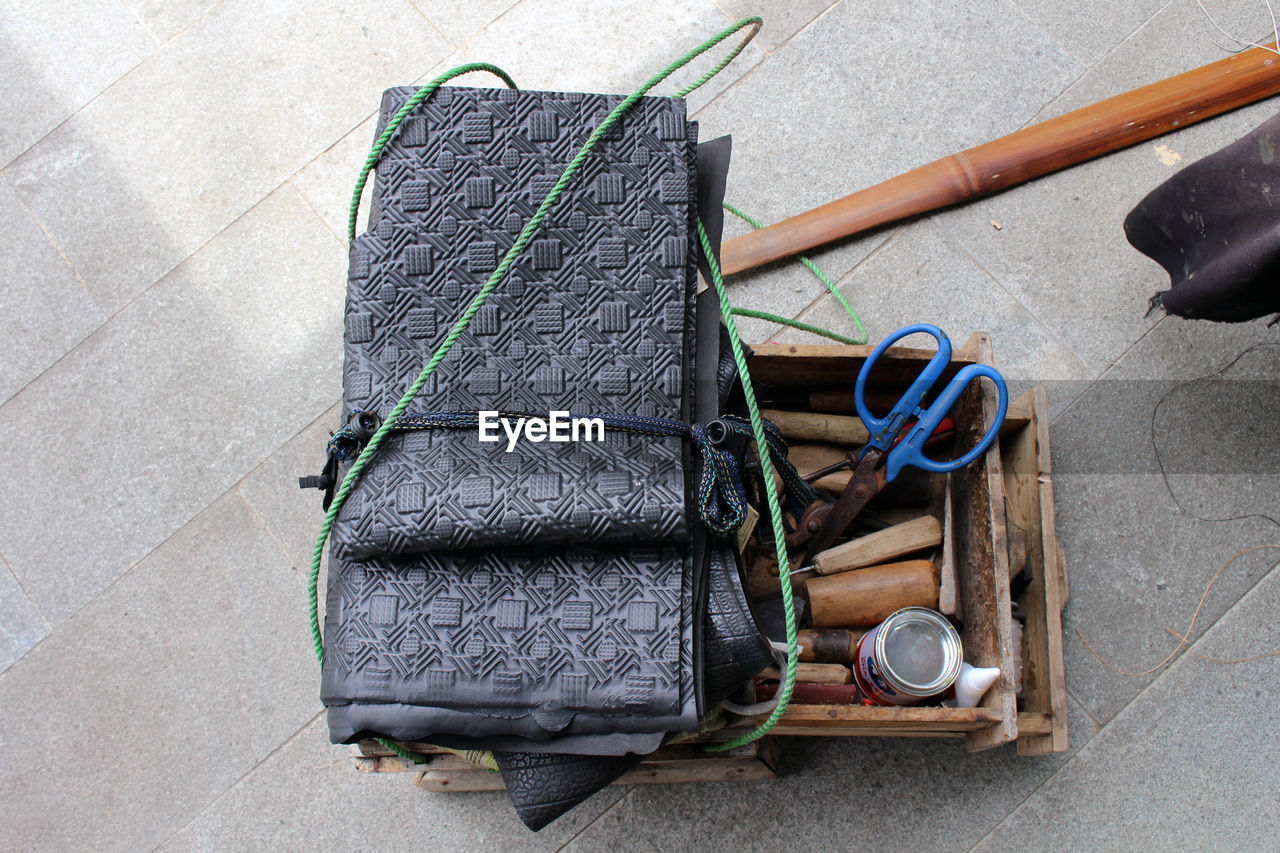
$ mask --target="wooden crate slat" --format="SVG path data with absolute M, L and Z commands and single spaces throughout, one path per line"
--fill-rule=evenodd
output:
M 1020 600 L 1026 619 L 1023 641 L 1023 711 L 1044 715 L 1050 722 L 1048 732 L 1021 733 L 1018 739 L 1018 754 L 1035 755 L 1065 751 L 1068 747 L 1064 661 L 1061 621 L 1065 583 L 1061 576 L 1062 558 L 1056 538 L 1048 432 L 1047 401 L 1043 387 L 1035 386 L 1019 399 L 1031 412 L 1027 427 L 1002 439 L 1002 452 L 1006 460 L 1005 482 L 1010 514 L 1009 523 L 1024 530 L 1032 579 Z
M 1017 700 L 1013 690 L 1013 663 L 1011 605 L 1008 583 L 1008 561 L 1002 465 L 998 442 L 977 462 L 952 473 L 959 564 L 957 570 L 965 619 L 962 632 L 966 660 L 975 666 L 1000 668 L 1001 676 L 981 700 L 981 707 L 997 711 L 1000 720 L 993 725 L 967 733 L 966 739 L 969 750 L 987 749 L 1017 738 Z M 964 393 L 952 411 L 959 435 L 958 448 L 972 447 L 994 422 L 998 400 L 990 382 L 976 382 Z M 975 333 L 963 348 L 983 364 L 993 363 L 990 338 L 983 333 Z

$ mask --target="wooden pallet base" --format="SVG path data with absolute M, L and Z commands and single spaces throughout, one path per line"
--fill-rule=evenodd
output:
M 774 743 L 771 738 L 764 738 L 751 744 L 723 752 L 707 753 L 701 744 L 683 744 L 664 747 L 613 783 L 622 785 L 761 780 L 775 778 Z M 437 752 L 429 753 L 427 762 L 422 764 L 411 763 L 392 754 L 373 741 L 364 741 L 353 747 L 355 767 L 369 773 L 413 772 L 418 787 L 430 791 L 503 791 L 505 787 L 501 774 L 478 767 L 455 755 Z

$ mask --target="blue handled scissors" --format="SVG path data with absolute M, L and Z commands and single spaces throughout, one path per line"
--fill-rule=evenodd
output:
M 812 556 L 830 547 L 869 502 L 908 465 L 936 474 L 954 471 L 972 463 L 988 450 L 997 437 L 1007 411 L 1008 395 L 1006 383 L 999 372 L 987 365 L 971 364 L 963 366 L 942 389 L 927 408 L 922 408 L 923 399 L 936 385 L 951 362 L 952 347 L 947 335 L 935 325 L 920 323 L 903 327 L 881 342 L 864 361 L 855 383 L 854 398 L 856 411 L 869 433 L 869 440 L 859 453 L 852 477 L 840 496 L 825 514 L 825 518 L 807 545 L 803 563 L 808 563 Z M 998 393 L 998 408 L 991 427 L 972 449 L 953 460 L 940 461 L 924 456 L 924 446 L 962 394 L 978 377 L 986 377 L 994 383 Z M 937 342 L 937 352 L 886 416 L 877 419 L 868 409 L 865 399 L 866 384 L 876 362 L 896 342 L 914 333 L 929 333 Z

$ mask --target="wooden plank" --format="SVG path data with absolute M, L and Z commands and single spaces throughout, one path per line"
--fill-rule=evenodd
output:
M 847 445 L 851 447 L 865 444 L 869 433 L 859 417 L 770 409 L 765 409 L 761 413 L 764 418 L 772 422 L 787 440 L 798 440 L 824 442 Z
M 676 784 L 697 782 L 742 781 L 775 778 L 772 741 L 766 744 L 757 742 L 722 753 L 706 753 L 700 744 L 689 745 L 688 750 L 676 750 L 666 747 L 617 779 L 613 785 L 658 784 Z M 454 756 L 439 756 L 427 765 L 415 766 L 419 773 L 414 782 L 422 789 L 436 792 L 497 791 L 505 788 L 501 774 L 478 768 Z
M 939 611 L 954 618 L 963 624 L 963 611 L 961 606 L 956 569 L 955 522 L 954 502 L 950 473 L 938 478 L 943 492 L 941 515 L 943 534 L 942 548 L 938 564 L 940 581 L 939 602 Z
M 1013 691 L 1013 666 L 1011 608 L 1008 583 L 1008 563 L 1003 475 L 999 447 L 995 444 L 978 462 L 953 472 L 952 481 L 956 514 L 957 576 L 965 619 L 962 632 L 966 660 L 974 666 L 1000 668 L 1001 676 L 983 698 L 980 706 L 998 715 L 998 723 L 969 733 L 966 739 L 969 750 L 985 749 L 1017 739 L 1017 701 Z M 998 396 L 990 383 L 983 381 L 972 384 L 952 410 L 958 431 L 958 449 L 972 447 L 993 424 Z M 992 362 L 991 342 L 985 333 L 976 333 L 961 349 L 986 365 Z
M 854 539 L 815 555 L 812 568 L 818 575 L 829 575 L 873 566 L 937 547 L 943 540 L 942 524 L 933 515 L 925 515 Z
M 1049 714 L 1036 712 L 1020 712 L 1018 716 L 1019 736 L 1020 744 L 1024 737 L 1046 735 L 1051 734 L 1053 730 L 1053 719 Z
M 1023 676 L 1022 711 L 1039 715 L 1050 721 L 1048 731 L 1019 732 L 1018 754 L 1035 755 L 1065 751 L 1069 744 L 1067 730 L 1065 680 L 1061 618 L 1063 585 L 1060 579 L 1061 552 L 1056 541 L 1048 434 L 1047 401 L 1043 387 L 1035 386 L 1020 398 L 1031 410 L 1031 419 L 1026 428 L 1001 440 L 1001 449 L 1006 462 L 1005 482 L 1011 519 L 1027 531 L 1026 550 L 1033 578 L 1019 600 L 1026 617 L 1023 636 Z
M 762 344 L 753 346 L 754 354 L 749 364 L 753 381 L 780 387 L 820 387 L 846 384 L 852 386 L 862 365 L 874 346 Z M 872 380 L 875 385 L 895 385 L 905 387 L 918 375 L 921 369 L 934 355 L 936 351 L 902 347 L 891 347 L 874 367 Z M 945 377 L 953 376 L 960 366 L 973 360 L 954 352 L 952 365 L 943 373 Z
M 832 705 L 791 705 L 778 723 L 793 728 L 804 727 L 815 729 L 810 734 L 830 735 L 841 733 L 835 729 L 848 729 L 850 733 L 861 734 L 870 729 L 887 729 L 942 730 L 951 731 L 988 728 L 1003 721 L 1002 710 L 989 708 L 962 708 L 895 706 Z M 755 722 L 759 725 L 768 715 L 760 715 Z M 790 734 L 798 733 L 789 729 Z

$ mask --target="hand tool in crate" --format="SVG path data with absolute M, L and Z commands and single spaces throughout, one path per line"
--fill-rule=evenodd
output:
M 798 673 L 797 703 L 851 703 L 862 697 L 877 704 L 911 704 L 938 698 L 964 673 L 958 700 L 964 705 L 975 705 L 999 669 L 978 669 L 964 663 L 960 637 L 943 616 L 932 609 L 938 607 L 939 583 L 937 568 L 928 559 L 893 563 L 886 561 L 941 544 L 942 526 L 931 515 L 888 527 L 832 549 L 875 496 L 909 466 L 934 474 L 945 474 L 967 466 L 983 455 L 997 439 L 1008 407 L 1007 389 L 1001 375 L 988 365 L 967 364 L 934 391 L 951 362 L 951 345 L 944 332 L 933 325 L 917 324 L 903 328 L 884 340 L 863 360 L 850 399 L 860 419 L 823 419 L 816 435 L 814 419 L 785 413 L 779 418 L 787 432 L 806 431 L 805 438 L 840 436 L 846 441 L 862 439 L 861 446 L 842 461 L 823 467 L 805 478 L 820 480 L 844 464 L 854 468 L 836 501 L 815 501 L 797 521 L 788 543 L 807 548 L 792 575 L 805 575 L 804 595 L 809 623 L 820 632 L 809 632 L 807 655 L 812 660 L 819 637 L 827 659 L 856 664 L 852 679 L 834 681 L 811 666 Z M 916 332 L 934 336 L 938 349 L 880 419 L 871 414 L 865 397 L 876 362 L 893 344 Z M 940 461 L 925 455 L 925 448 L 937 444 L 939 435 L 955 432 L 948 414 L 970 384 L 985 376 L 995 388 L 997 404 L 993 420 L 973 446 L 953 460 Z M 756 699 L 769 692 L 769 674 L 757 678 Z M 865 637 L 854 638 L 848 628 L 870 627 Z M 848 668 L 834 663 L 816 666 L 848 672 Z M 930 405 L 924 406 L 925 395 L 933 393 Z

